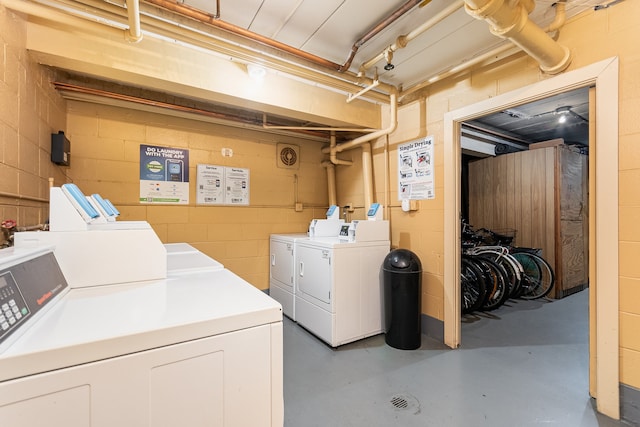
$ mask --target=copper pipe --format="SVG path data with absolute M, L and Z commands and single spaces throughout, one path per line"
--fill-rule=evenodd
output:
M 423 0 L 410 0 L 406 2 L 390 15 L 381 21 L 359 39 L 352 46 L 349 56 L 344 64 L 340 67 L 339 71 L 343 72 L 349 69 L 354 58 L 358 50 L 361 46 L 409 11 Z
M 79 86 L 61 82 L 51 82 L 56 89 L 71 92 L 97 96 L 149 106 L 167 109 L 180 112 L 200 115 L 216 119 L 256 126 L 261 126 L 263 123 L 233 115 L 221 113 L 163 102 L 116 93 L 103 90 Z M 319 132 L 307 131 L 300 129 L 291 129 L 291 131 L 316 137 L 323 137 L 326 135 Z
M 163 8 L 190 18 L 216 27 L 251 40 L 280 50 L 327 68 L 336 70 L 340 70 L 341 66 L 338 64 L 288 45 L 263 36 L 253 32 L 218 19 L 207 13 L 192 7 L 167 0 L 143 0 L 158 7 Z

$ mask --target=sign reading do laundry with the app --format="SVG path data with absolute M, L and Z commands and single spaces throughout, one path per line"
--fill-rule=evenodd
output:
M 140 203 L 177 204 L 189 204 L 189 153 L 187 149 L 183 149 L 148 145 L 140 145 Z

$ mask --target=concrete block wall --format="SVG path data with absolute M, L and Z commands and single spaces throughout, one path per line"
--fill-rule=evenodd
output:
M 15 219 L 20 227 L 44 223 L 48 217 L 48 188 L 49 176 L 60 182 L 65 182 L 65 169 L 50 162 L 50 148 L 51 134 L 66 129 L 66 103 L 54 90 L 50 82 L 55 79 L 55 74 L 32 61 L 24 48 L 25 32 L 24 22 L 20 17 L 0 6 L 0 221 L 7 219 Z
M 186 242 L 221 262 L 228 268 L 261 290 L 269 287 L 269 235 L 273 233 L 295 233 L 306 232 L 311 219 L 324 217 L 328 201 L 326 172 L 322 164 L 321 143 L 252 130 L 217 125 L 152 113 L 72 101 L 68 105 L 68 136 L 72 143 L 73 164 L 68 171 L 69 176 L 86 194 L 99 193 L 113 202 L 121 212 L 121 220 L 144 220 L 150 223 L 164 243 Z M 188 205 L 140 205 L 139 148 L 141 144 L 189 149 L 189 168 L 190 196 Z M 250 206 L 196 206 L 196 164 L 209 164 L 250 169 Z M 277 167 L 277 143 L 294 144 L 300 146 L 300 169 L 282 169 Z M 302 212 L 294 211 L 295 191 L 304 208 Z M 232 148 L 233 157 L 222 157 L 222 148 Z

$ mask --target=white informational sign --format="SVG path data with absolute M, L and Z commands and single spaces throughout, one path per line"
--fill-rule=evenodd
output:
M 196 203 L 201 205 L 205 204 L 216 205 L 220 205 L 224 204 L 225 195 L 224 176 L 225 167 L 220 166 L 200 164 L 197 167 L 197 180 Z
M 434 172 L 433 161 L 433 136 L 424 137 L 398 146 L 398 194 L 399 200 L 410 200 L 431 199 L 435 198 Z
M 197 204 L 204 205 L 249 205 L 250 185 L 250 173 L 249 169 L 208 165 L 201 164 L 197 166 Z
M 226 189 L 225 200 L 226 204 L 235 205 L 249 205 L 249 169 L 233 168 L 225 168 L 225 185 Z
M 185 149 L 145 145 L 140 144 L 140 203 L 151 204 L 189 204 L 189 152 Z

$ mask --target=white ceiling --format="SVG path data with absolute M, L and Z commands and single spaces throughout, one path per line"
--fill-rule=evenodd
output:
M 182 0 L 182 4 L 210 15 L 210 20 L 223 22 L 330 62 L 338 66 L 347 64 L 353 46 L 376 27 L 382 29 L 359 46 L 348 70 L 351 83 L 363 64 L 380 55 L 401 36 L 409 34 L 455 4 L 460 6 L 456 11 L 413 39 L 405 48 L 400 48 L 393 53 L 393 70 L 384 70 L 386 62 L 383 58 L 375 62 L 375 68 L 366 71 L 366 76 L 371 79 L 377 71 L 380 82 L 398 87 L 402 94 L 446 70 L 473 59 L 500 46 L 511 46 L 511 42 L 502 39 L 491 34 L 488 23 L 474 19 L 465 11 L 462 0 L 312 0 Z M 583 109 L 578 114 L 588 120 L 588 103 L 585 92 L 580 92 L 577 99 L 575 94 L 558 95 L 553 101 L 520 108 L 521 114 L 508 114 L 498 113 L 492 117 L 476 121 L 475 125 L 504 129 L 515 136 L 524 138 L 520 130 L 548 128 L 549 133 L 535 136 L 537 140 L 557 138 L 555 109 L 566 106 Z M 312 67 L 303 59 L 284 50 L 279 50 L 243 36 L 211 28 L 218 38 L 228 38 L 230 44 L 245 44 L 256 58 L 282 56 L 288 64 L 316 70 L 323 67 L 317 63 Z M 555 0 L 537 0 L 530 18 L 542 28 L 553 22 L 556 15 Z M 602 9 L 623 0 L 566 0 L 567 20 L 590 8 Z M 246 110 L 245 106 L 212 105 L 208 109 L 238 116 L 248 121 L 258 121 L 263 112 Z M 146 14 L 158 14 L 161 20 L 175 21 L 178 27 L 188 24 L 189 18 L 167 11 L 163 13 L 155 7 L 145 7 Z M 583 119 L 566 140 L 586 145 Z M 379 25 L 405 5 L 407 11 L 394 21 L 383 27 Z M 162 1 L 175 5 L 174 0 L 146 0 L 155 4 Z M 101 0 L 75 0 L 81 5 L 84 1 L 101 3 Z M 334 76 L 338 73 L 334 67 L 326 72 Z M 63 0 L 54 0 L 53 3 L 68 4 Z M 205 18 L 198 28 L 208 25 Z M 124 6 L 126 0 L 107 0 L 119 2 Z M 295 125 L 284 120 L 281 124 Z M 73 75 L 75 70 L 65 69 Z
M 406 2 L 399 0 L 219 0 L 221 10 L 217 10 L 216 0 L 185 0 L 183 4 L 214 14 L 218 13 L 221 20 L 341 65 L 345 64 L 353 44 Z M 395 52 L 393 58 L 394 70 L 384 71 L 385 60 L 379 61 L 376 66 L 381 81 L 406 88 L 413 86 L 444 70 L 507 42 L 491 34 L 487 23 L 474 19 L 462 8 L 415 39 L 406 47 Z M 375 57 L 396 41 L 398 36 L 407 34 L 428 20 L 451 4 L 451 0 L 433 0 L 422 7 L 416 6 L 360 47 L 349 69 L 356 74 L 361 64 Z M 553 20 L 555 15 L 555 0 L 538 0 L 530 18 L 543 28 Z M 612 0 L 568 0 L 566 8 L 568 18 L 594 6 L 608 3 Z M 372 70 L 366 74 L 370 77 L 374 76 Z

